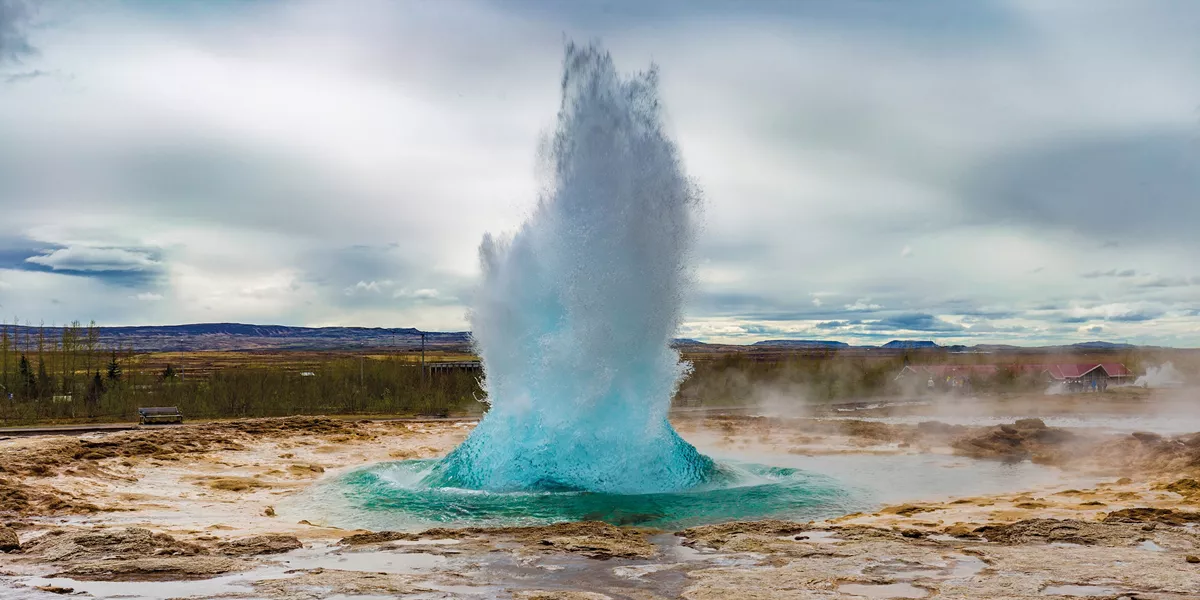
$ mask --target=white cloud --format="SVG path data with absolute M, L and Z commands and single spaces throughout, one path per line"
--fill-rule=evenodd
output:
M 143 292 L 130 297 L 138 301 L 151 302 L 160 301 L 164 298 L 161 294 L 149 292 Z
M 876 311 L 883 308 L 880 304 L 871 303 L 871 298 L 864 298 L 856 300 L 853 304 L 848 304 L 844 306 L 844 310 L 852 312 L 859 312 Z
M 48 267 L 55 270 L 86 271 L 141 271 L 159 267 L 160 263 L 144 252 L 119 248 L 111 248 L 76 246 L 55 250 L 27 258 L 27 262 Z
M 405 289 L 396 291 L 393 295 L 394 298 L 408 298 L 422 300 L 426 300 L 439 298 L 440 294 L 437 289 L 421 288 L 423 289 L 409 290 Z

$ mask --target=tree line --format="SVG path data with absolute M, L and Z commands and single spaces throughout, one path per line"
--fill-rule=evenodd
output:
M 11 425 L 61 420 L 126 421 L 136 418 L 137 407 L 176 406 L 189 418 L 226 418 L 321 414 L 383 414 L 448 415 L 482 410 L 480 373 L 468 370 L 431 370 L 398 356 L 371 357 L 335 356 L 302 371 L 252 363 L 217 370 L 200 377 L 184 377 L 173 364 L 150 366 L 133 347 L 102 346 L 96 325 L 75 323 L 61 328 L 61 335 L 47 336 L 45 328 L 0 326 L 0 423 Z

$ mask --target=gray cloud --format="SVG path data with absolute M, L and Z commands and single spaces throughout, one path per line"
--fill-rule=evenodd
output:
M 1200 223 L 1200 201 L 1196 201 L 1200 183 L 1200 132 L 1146 131 L 1132 134 L 1079 136 L 1042 143 L 989 158 L 968 178 L 962 196 L 978 219 L 990 222 L 997 220 L 1024 227 L 1065 231 L 1088 237 L 1116 238 L 1141 244 L 1172 240 L 1191 244 L 1197 240 L 1195 224 Z
M 733 0 L 661 0 L 653 2 L 634 0 L 604 0 L 597 2 L 544 2 L 536 0 L 497 1 L 499 6 L 526 16 L 594 31 L 619 31 L 634 27 L 662 27 L 687 22 L 782 20 L 807 23 L 819 27 L 837 28 L 863 34 L 914 37 L 953 38 L 959 40 L 979 41 L 1020 30 L 1022 22 L 1001 2 L 986 0 L 963 3 L 947 3 L 936 0 L 909 0 L 903 3 L 796 2 L 788 0 L 766 0 L 750 3 Z M 966 35 L 964 31 L 971 31 L 974 37 Z
M 9 61 L 18 61 L 34 52 L 34 48 L 29 43 L 26 29 L 32 13 L 32 6 L 24 0 L 0 0 L 0 64 Z
M 13 84 L 31 81 L 40 78 L 47 77 L 51 75 L 49 72 L 38 69 L 22 72 L 12 74 L 5 77 L 5 83 Z
M 1190 278 L 1182 277 L 1157 277 L 1137 284 L 1137 287 L 1146 288 L 1169 288 L 1186 287 L 1197 284 L 1198 278 L 1194 277 Z
M 1162 317 L 1165 313 L 1162 311 L 1147 310 L 1112 316 L 1107 318 L 1108 321 L 1122 323 L 1137 323 L 1149 321 Z
M 1118 269 L 1111 269 L 1107 271 L 1093 271 L 1082 274 L 1081 277 L 1090 279 L 1103 278 L 1127 278 L 1137 276 L 1137 271 L 1132 269 L 1116 270 Z
M 476 248 L 483 233 L 512 230 L 538 198 L 537 135 L 554 121 L 562 37 L 603 37 L 624 71 L 659 63 L 666 115 L 689 171 L 706 191 L 705 228 L 696 252 L 698 285 L 687 307 L 686 335 L 718 341 L 800 336 L 874 340 L 928 334 L 942 341 L 1075 342 L 1099 322 L 1111 340 L 1199 340 L 1188 287 L 1195 236 L 1186 230 L 1196 219 L 1193 152 L 1200 43 L 1188 26 L 1200 7 L 1098 0 L 1044 10 L 1022 2 L 736 2 L 729 0 L 399 3 L 363 0 L 352 11 L 319 0 L 279 3 L 250 1 L 241 10 L 176 3 L 86 3 L 66 9 L 49 2 L 35 42 L 54 65 L 47 78 L 32 65 L 0 74 L 36 84 L 6 86 L 0 120 L 0 206 L 11 243 L 0 241 L 0 290 L 5 307 L 39 318 L 137 322 L 264 319 L 295 324 L 409 325 L 460 330 L 476 277 Z M 74 258 L 62 249 L 151 250 L 158 266 L 140 272 L 119 257 Z
M 929 314 L 915 313 L 909 313 L 888 317 L 868 324 L 869 329 L 877 331 L 890 331 L 894 330 L 928 332 L 962 332 L 965 328 L 961 325 L 955 324 Z

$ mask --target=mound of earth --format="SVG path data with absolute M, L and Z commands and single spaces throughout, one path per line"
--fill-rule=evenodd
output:
M 0 478 L 0 514 L 22 515 L 27 514 L 80 514 L 96 512 L 101 510 L 98 506 L 57 490 L 50 486 L 35 487 L 19 481 Z
M 770 536 L 774 537 L 792 535 L 814 529 L 811 525 L 797 522 L 778 520 L 763 520 L 761 521 L 745 521 L 724 523 L 694 527 L 679 531 L 675 535 L 685 538 L 684 544 L 690 546 L 698 544 L 715 548 L 720 548 L 731 542 L 736 536 L 753 535 Z
M 45 561 L 57 563 L 73 560 L 101 559 L 114 557 L 129 558 L 156 556 L 192 556 L 208 554 L 208 549 L 198 544 L 180 541 L 165 533 L 155 533 L 143 528 L 130 527 L 121 529 L 71 530 L 53 530 L 24 543 L 24 551 L 26 555 L 39 557 Z
M 1200 523 L 1200 512 L 1178 510 L 1159 508 L 1130 508 L 1113 511 L 1104 517 L 1103 523 L 1162 523 L 1168 525 L 1185 525 L 1191 523 Z
M 48 477 L 72 471 L 87 471 L 95 468 L 96 461 L 112 458 L 150 457 L 162 460 L 171 460 L 181 455 L 244 450 L 246 446 L 264 438 L 278 438 L 298 436 L 321 436 L 334 441 L 347 441 L 354 438 L 371 439 L 372 435 L 364 430 L 360 423 L 322 417 L 287 417 L 243 420 L 199 425 L 187 425 L 151 430 L 144 429 L 110 434 L 98 439 L 67 438 L 30 446 L 19 446 L 0 451 L 0 474 L 29 477 Z
M 1139 521 L 1106 518 L 1100 522 L 1065 519 L 1029 519 L 1006 524 L 990 524 L 974 529 L 972 534 L 989 542 L 1004 545 L 1015 545 L 1045 543 L 1055 543 L 1113 547 L 1129 546 L 1150 538 L 1152 532 L 1157 538 L 1182 540 L 1185 545 L 1194 545 L 1200 542 L 1196 535 L 1181 529 L 1163 528 L 1154 529 L 1153 525 L 1148 526 Z
M 1036 462 L 1062 462 L 1064 450 L 1079 439 L 1077 435 L 1064 429 L 1047 427 L 1041 419 L 1021 419 L 1010 425 L 1003 425 L 983 428 L 953 441 L 950 446 L 959 454 L 975 458 L 988 458 L 1014 460 L 1032 459 Z
M 586 521 L 529 527 L 470 528 L 454 529 L 436 528 L 417 533 L 386 531 L 351 535 L 341 539 L 340 544 L 355 546 L 386 543 L 393 541 L 414 541 L 444 539 L 468 540 L 483 544 L 506 542 L 522 544 L 527 550 L 542 552 L 567 552 L 597 559 L 620 558 L 650 558 L 656 554 L 656 548 L 646 537 L 659 531 L 645 528 L 618 527 L 602 522 Z
M 1099 445 L 1091 450 L 1093 461 L 1098 464 L 1119 465 L 1130 473 L 1147 474 L 1155 473 L 1200 474 L 1200 433 L 1173 437 L 1166 437 L 1151 433 L 1136 433 L 1115 439 Z M 1185 479 L 1178 483 L 1181 489 L 1195 489 L 1195 480 Z
M 297 537 L 287 535 L 260 535 L 219 543 L 216 551 L 229 556 L 247 556 L 283 553 L 304 547 Z

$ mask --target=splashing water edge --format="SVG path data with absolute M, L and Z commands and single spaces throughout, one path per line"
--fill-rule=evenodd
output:
M 682 490 L 701 484 L 714 474 L 715 464 L 676 434 L 666 418 L 670 400 L 688 367 L 668 344 L 679 326 L 700 194 L 684 173 L 676 147 L 662 129 L 655 69 L 625 77 L 618 74 L 608 53 L 595 46 L 567 44 L 558 125 L 543 160 L 553 180 L 524 226 L 508 240 L 485 237 L 480 249 L 483 277 L 470 317 L 474 342 L 485 367 L 490 410 L 466 441 L 431 472 L 426 482 L 430 487 L 456 487 L 497 491 L 526 490 L 573 490 L 633 494 Z
M 425 480 L 440 463 L 439 458 L 382 463 L 344 474 L 334 482 L 312 489 L 302 503 L 304 516 L 319 505 L 322 523 L 339 527 L 384 530 L 418 530 L 436 526 L 502 526 L 539 525 L 571 521 L 601 521 L 616 525 L 636 525 L 671 530 L 750 517 L 818 520 L 867 509 L 871 504 L 862 491 L 842 485 L 831 477 L 795 469 L 738 462 L 720 462 L 713 479 L 687 490 L 641 494 L 615 494 L 578 491 L 519 491 L 497 492 L 449 487 L 430 487 Z

